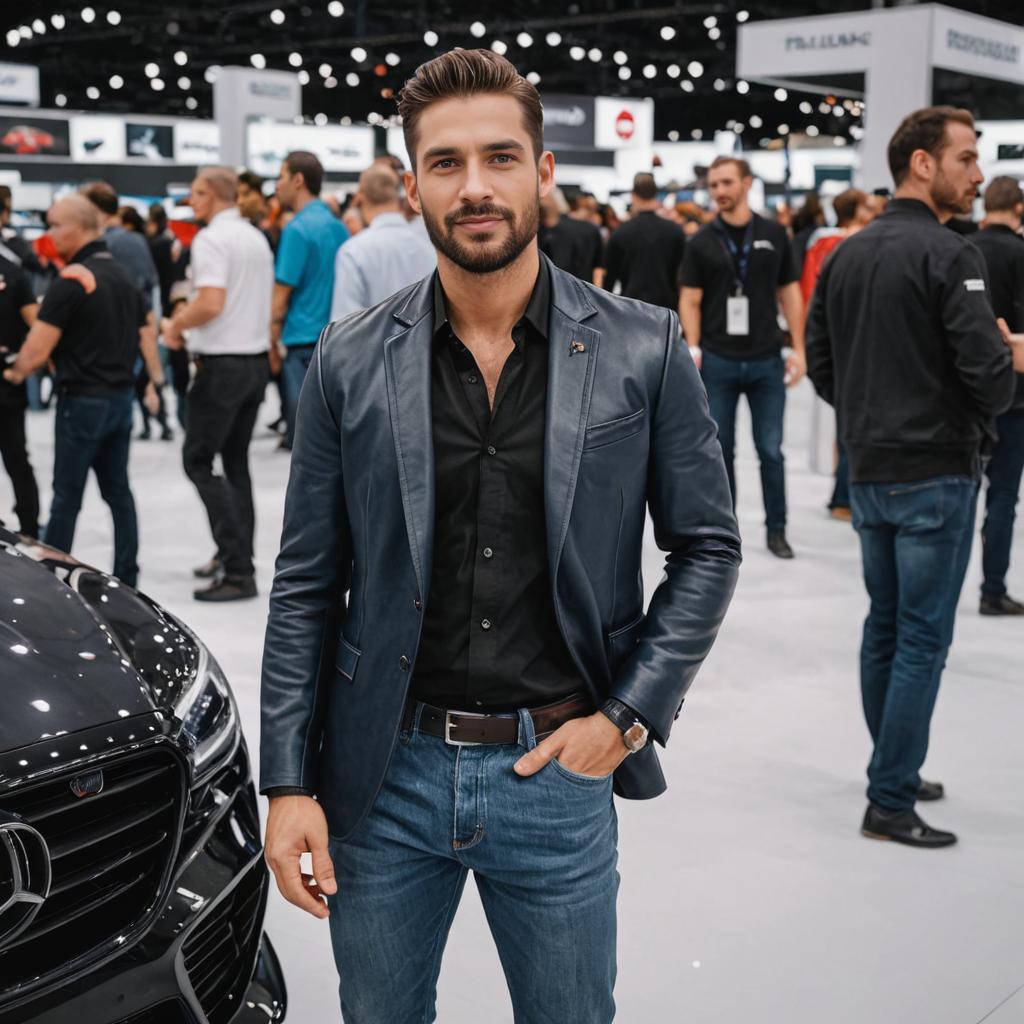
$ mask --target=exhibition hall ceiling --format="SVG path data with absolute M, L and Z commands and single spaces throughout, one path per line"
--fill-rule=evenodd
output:
M 505 0 L 501 3 L 443 3 L 402 0 L 249 0 L 245 2 L 165 3 L 142 0 L 67 3 L 27 1 L 0 4 L 0 61 L 37 64 L 41 70 L 42 105 L 87 111 L 212 116 L 212 82 L 222 64 L 288 70 L 302 75 L 304 113 L 308 119 L 380 123 L 395 115 L 394 95 L 419 63 L 449 48 L 484 46 L 503 52 L 546 93 L 647 97 L 656 99 L 655 138 L 709 138 L 715 130 L 735 129 L 748 144 L 766 144 L 789 132 L 857 137 L 860 110 L 848 100 L 796 93 L 735 79 L 736 27 L 744 21 L 863 10 L 869 2 L 665 3 L 618 0 L 586 0 L 554 4 L 540 0 Z M 1021 3 L 978 1 L 950 5 L 1018 24 L 1024 22 Z

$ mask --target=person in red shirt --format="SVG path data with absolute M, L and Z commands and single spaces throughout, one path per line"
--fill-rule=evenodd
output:
M 838 232 L 820 237 L 809 246 L 804 261 L 800 284 L 805 305 L 809 306 L 822 267 L 826 259 L 842 241 L 871 222 L 876 215 L 868 195 L 860 190 L 851 187 L 838 195 L 833 199 L 833 208 L 837 218 Z M 849 522 L 851 516 L 848 489 L 848 471 L 845 451 L 840 443 L 838 447 L 838 458 L 835 473 L 835 485 L 828 507 L 833 518 Z

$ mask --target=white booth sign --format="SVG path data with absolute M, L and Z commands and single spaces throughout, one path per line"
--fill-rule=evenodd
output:
M 0 104 L 8 103 L 38 106 L 40 102 L 40 91 L 39 68 L 35 66 L 0 62 Z
M 221 158 L 220 135 L 220 128 L 215 122 L 199 121 L 180 121 L 174 125 L 174 154 L 175 162 L 187 165 L 201 165 L 218 164 Z
M 374 134 L 372 128 L 353 126 L 319 126 L 284 124 L 268 122 L 253 122 L 248 125 L 248 166 L 256 173 L 265 177 L 276 177 L 285 156 L 296 149 L 316 153 L 327 173 L 362 173 L 374 160 Z
M 246 150 L 247 128 L 250 122 L 262 118 L 278 121 L 290 121 L 301 114 L 301 87 L 297 74 L 283 71 L 258 71 L 250 68 L 226 67 L 220 69 L 214 83 L 214 107 L 215 119 L 220 129 L 221 160 L 230 165 L 248 165 L 249 155 Z
M 102 116 L 79 116 L 70 119 L 70 151 L 72 160 L 84 163 L 120 163 L 126 158 L 125 135 L 125 123 L 123 118 Z
M 605 97 L 598 96 L 595 101 L 594 128 L 594 145 L 599 149 L 613 150 L 651 147 L 654 135 L 654 106 L 652 100 Z

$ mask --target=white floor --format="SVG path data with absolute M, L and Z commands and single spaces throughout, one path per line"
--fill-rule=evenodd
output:
M 948 851 L 919 851 L 863 839 L 858 833 L 869 745 L 860 712 L 856 668 L 860 624 L 866 607 L 854 533 L 824 513 L 831 482 L 806 470 L 810 391 L 804 383 L 792 397 L 787 427 L 793 563 L 780 563 L 765 552 L 757 470 L 747 426 L 741 424 L 740 517 L 747 545 L 739 590 L 722 633 L 688 700 L 664 759 L 670 792 L 652 803 L 619 803 L 621 834 L 620 966 L 617 993 L 620 1023 L 677 1022 L 684 1024 L 976 1024 L 1024 1022 L 1024 621 L 981 619 L 977 613 L 978 559 L 965 587 L 955 643 L 935 716 L 927 775 L 947 784 L 948 800 L 925 808 L 926 819 L 959 832 L 962 843 Z M 179 443 L 139 442 L 132 449 L 134 484 L 140 510 L 142 587 L 194 626 L 210 645 L 235 687 L 252 750 L 258 743 L 258 679 L 266 603 L 276 549 L 288 461 L 262 426 L 252 449 L 258 501 L 260 600 L 217 608 L 192 601 L 190 567 L 207 559 L 212 548 L 200 503 L 181 472 Z M 445 1024 L 512 1022 L 499 965 L 474 890 L 470 885 L 452 931 L 440 981 L 439 1020 Z M 293 1023 L 323 1024 L 339 1020 L 327 927 L 274 898 L 266 924 L 286 968 Z M 109 518 L 91 484 L 74 553 L 107 569 L 111 555 Z M 43 492 L 48 492 L 52 423 L 49 414 L 33 414 L 29 427 Z M 1024 595 L 1024 542 L 1017 540 L 1010 591 Z M 645 578 L 650 589 L 660 577 L 660 555 L 650 542 L 645 553 Z M 0 473 L 0 509 L 10 509 L 6 480 Z M 268 404 L 261 423 L 276 413 Z

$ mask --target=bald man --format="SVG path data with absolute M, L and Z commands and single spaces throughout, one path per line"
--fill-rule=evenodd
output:
M 155 387 L 164 387 L 163 373 L 152 331 L 146 331 L 148 311 L 127 270 L 115 260 L 100 237 L 100 213 L 83 195 L 72 195 L 57 201 L 48 213 L 49 232 L 58 253 L 67 265 L 48 290 L 15 364 L 4 375 L 9 381 L 18 384 L 52 357 L 56 370 L 57 412 L 55 426 L 53 497 L 44 539 L 47 545 L 70 552 L 88 472 L 94 470 L 102 497 L 112 512 L 114 531 L 114 575 L 133 587 L 137 581 L 138 532 L 135 506 L 128 479 L 128 459 L 132 428 L 133 368 L 140 347 L 150 376 L 149 407 L 156 408 Z
M 361 174 L 357 196 L 360 212 L 368 227 L 342 245 L 335 260 L 335 285 L 330 319 L 335 320 L 354 311 L 371 307 L 433 272 L 436 266 L 435 250 L 424 232 L 409 224 L 401 210 L 401 184 L 397 173 L 385 163 L 376 162 Z
M 237 204 L 237 175 L 230 167 L 202 167 L 191 185 L 191 204 L 197 219 L 207 225 L 196 235 L 191 250 L 193 298 L 162 325 L 165 342 L 171 348 L 187 347 L 196 368 L 187 401 L 183 466 L 204 504 L 216 548 L 213 560 L 193 571 L 195 575 L 212 581 L 194 592 L 196 600 L 220 602 L 253 598 L 257 593 L 253 558 L 254 508 L 248 453 L 253 429 L 269 376 L 271 301 L 274 282 L 273 256 L 265 235 L 240 214 Z M 219 454 L 222 473 L 214 472 L 215 459 Z

